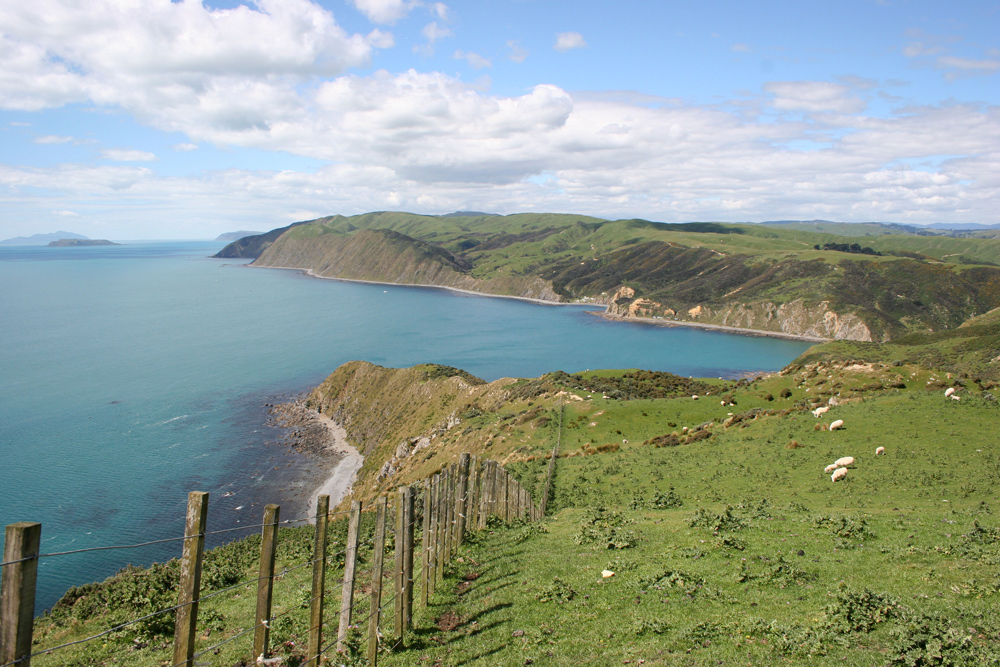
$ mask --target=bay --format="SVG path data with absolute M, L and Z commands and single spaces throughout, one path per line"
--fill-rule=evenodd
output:
M 249 527 L 214 537 L 215 544 L 253 532 L 265 503 L 280 502 L 284 519 L 304 516 L 306 499 L 323 471 L 312 461 L 276 445 L 281 433 L 267 426 L 267 405 L 308 390 L 344 362 L 358 358 L 394 368 L 428 362 L 457 366 L 489 381 L 503 376 L 532 377 L 554 370 L 574 372 L 591 368 L 640 368 L 711 377 L 779 369 L 807 348 L 809 343 L 679 327 L 671 328 L 608 321 L 593 315 L 594 306 L 551 306 L 430 289 L 319 280 L 294 271 L 251 269 L 244 262 L 209 258 L 224 244 L 211 242 L 125 242 L 119 246 L 68 248 L 0 247 L 0 514 L 0 526 L 19 521 L 41 521 L 44 554 L 181 536 L 187 491 L 210 491 L 209 530 Z M 146 564 L 180 555 L 180 543 L 44 557 L 40 563 L 38 610 L 50 607 L 69 586 L 102 579 L 127 563 Z

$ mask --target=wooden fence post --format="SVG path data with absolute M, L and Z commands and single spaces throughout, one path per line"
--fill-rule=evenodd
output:
M 29 667 L 31 651 L 41 524 L 33 522 L 19 522 L 6 526 L 3 562 L 10 564 L 4 566 L 0 583 L 0 664 L 18 661 L 24 667 Z
M 377 667 L 377 655 L 379 636 L 379 630 L 385 539 L 385 530 L 387 498 L 383 496 L 376 501 L 376 521 L 373 551 L 373 568 L 372 573 L 368 649 L 368 659 L 370 667 Z
M 432 560 L 430 548 L 432 543 L 432 517 L 433 507 L 432 498 L 431 477 L 424 481 L 423 531 L 422 540 L 421 598 L 421 602 L 426 609 L 429 603 L 430 569 Z
M 208 493 L 195 491 L 189 493 L 186 517 L 185 536 L 180 567 L 178 606 L 176 615 L 173 666 L 193 667 L 193 660 L 198 604 L 200 593 L 200 581 L 203 559 L 208 507 Z
M 479 457 L 474 455 L 470 457 L 469 489 L 468 498 L 466 505 L 466 525 L 468 530 L 478 530 L 479 490 L 479 474 L 480 470 Z
M 403 538 L 404 542 L 403 579 L 403 614 L 402 618 L 404 631 L 412 628 L 413 578 L 414 542 L 414 498 L 413 489 L 408 486 L 404 488 L 403 508 L 404 522 Z
M 404 486 L 398 487 L 395 511 L 395 542 L 393 577 L 395 594 L 393 598 L 393 626 L 395 639 L 401 639 L 403 635 L 403 604 L 404 598 L 403 594 L 404 586 L 403 580 L 404 542 L 403 534 L 405 529 L 405 519 L 403 509 Z
M 347 543 L 345 547 L 345 565 L 341 601 L 341 610 L 339 620 L 337 650 L 342 652 L 352 618 L 354 588 L 357 557 L 359 525 L 362 505 L 360 501 L 353 501 L 349 521 Z
M 280 508 L 277 504 L 268 504 L 265 508 L 262 531 L 262 542 L 261 546 L 253 647 L 253 657 L 258 658 L 269 658 L 269 626 L 271 614 L 277 537 Z
M 444 488 L 445 498 L 443 513 L 444 515 L 443 528 L 444 526 L 442 544 L 443 549 L 442 570 L 442 579 L 444 565 L 451 561 L 452 551 L 452 542 L 454 515 L 455 485 L 455 477 L 452 465 L 446 468 Z
M 322 644 L 323 608 L 325 593 L 325 576 L 327 556 L 327 531 L 329 511 L 329 495 L 319 495 L 317 501 L 314 550 L 313 555 L 313 570 L 309 635 L 307 667 L 319 667 Z
M 465 536 L 468 502 L 468 487 L 470 463 L 470 454 L 461 452 L 459 460 L 457 480 L 456 505 L 456 525 L 454 545 L 456 549 L 462 544 Z
M 429 587 L 429 594 L 436 593 L 437 577 L 439 572 L 438 561 L 440 557 L 439 542 L 440 527 L 441 521 L 440 513 L 441 499 L 441 477 L 440 473 L 436 473 L 433 477 L 432 486 L 432 497 L 431 534 L 429 538 L 430 560 Z

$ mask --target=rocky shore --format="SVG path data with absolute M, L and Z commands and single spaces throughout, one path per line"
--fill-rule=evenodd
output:
M 329 471 L 324 480 L 312 493 L 309 502 L 309 514 L 314 515 L 318 496 L 324 494 L 330 495 L 330 508 L 334 507 L 348 495 L 358 471 L 363 463 L 363 457 L 348 441 L 344 429 L 328 417 L 306 407 L 304 395 L 289 402 L 269 406 L 269 425 L 287 430 L 279 443 L 316 459 L 317 463 Z

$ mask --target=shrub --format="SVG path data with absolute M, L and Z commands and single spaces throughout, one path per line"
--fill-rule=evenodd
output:
M 876 593 L 866 588 L 860 592 L 841 591 L 837 594 L 836 601 L 826 607 L 827 625 L 832 631 L 843 634 L 858 632 L 869 633 L 880 623 L 890 619 L 900 618 L 899 600 L 884 593 Z
M 705 527 L 710 529 L 715 532 L 732 531 L 738 530 L 747 527 L 748 523 L 741 517 L 735 513 L 732 506 L 727 505 L 722 513 L 716 513 L 711 511 L 706 508 L 700 508 L 688 522 L 689 527 Z
M 542 603 L 551 602 L 555 602 L 558 604 L 563 604 L 571 600 L 575 597 L 576 593 L 570 586 L 557 577 L 555 577 L 551 584 L 544 586 L 535 594 L 535 598 Z
M 639 542 L 639 533 L 633 530 L 625 529 L 626 524 L 633 523 L 624 517 L 620 512 L 610 511 L 603 507 L 597 507 L 589 509 L 584 521 L 580 525 L 580 531 L 574 538 L 574 542 L 578 544 L 594 544 L 609 549 L 622 549 L 634 547 Z

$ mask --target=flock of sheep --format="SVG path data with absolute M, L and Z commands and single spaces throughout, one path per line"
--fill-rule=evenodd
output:
M 849 466 L 853 465 L 855 461 L 854 457 L 850 456 L 846 456 L 838 459 L 824 469 L 824 473 L 831 474 L 831 481 L 836 482 L 846 478 Z M 948 388 L 945 392 L 945 397 L 957 401 L 961 400 L 954 388 Z M 822 406 L 812 410 L 812 414 L 817 418 L 824 414 L 830 409 L 829 406 Z M 843 427 L 844 421 L 839 419 L 832 422 L 828 427 L 830 431 L 836 430 Z M 885 455 L 885 448 L 882 446 L 878 446 L 875 451 L 876 456 Z

